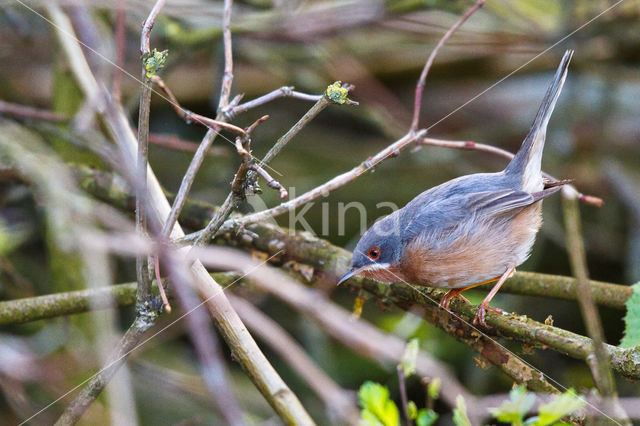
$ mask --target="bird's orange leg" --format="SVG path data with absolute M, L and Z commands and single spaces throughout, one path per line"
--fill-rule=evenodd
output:
M 492 282 L 496 281 L 500 279 L 500 277 L 496 277 L 467 287 L 461 288 L 456 288 L 449 290 L 441 300 L 438 306 L 444 309 L 449 310 L 449 306 L 452 300 L 456 298 L 460 298 L 467 303 L 471 303 L 465 297 L 461 295 L 462 292 L 472 288 Z
M 503 313 L 503 311 L 497 308 L 493 308 L 488 305 L 492 299 L 499 290 L 504 283 L 515 271 L 515 267 L 509 267 L 494 286 L 479 306 L 476 314 L 473 321 L 474 324 L 484 326 L 482 327 L 487 327 L 485 321 L 486 311 L 489 310 L 498 312 Z

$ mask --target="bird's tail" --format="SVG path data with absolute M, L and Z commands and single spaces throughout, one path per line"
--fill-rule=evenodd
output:
M 573 54 L 573 50 L 567 50 L 564 55 L 552 82 L 547 91 L 538 112 L 532 127 L 522 144 L 516 155 L 506 168 L 505 172 L 518 180 L 523 190 L 530 192 L 538 191 L 542 189 L 541 163 L 546 133 L 547 125 L 561 91 L 566 78 L 568 66 Z

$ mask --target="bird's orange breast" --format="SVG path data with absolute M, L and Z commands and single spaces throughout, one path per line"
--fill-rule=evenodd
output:
M 442 240 L 434 240 L 437 236 L 430 234 L 417 238 L 406 246 L 402 263 L 398 267 L 397 274 L 410 283 L 434 287 L 460 288 L 474 285 L 501 275 L 511 266 L 516 267 L 525 261 L 535 240 L 535 236 L 541 225 L 541 203 L 535 203 L 512 216 L 510 215 L 494 220 L 483 220 L 473 216 L 469 218 L 475 223 L 462 223 L 458 225 L 467 232 L 451 232 L 441 236 Z

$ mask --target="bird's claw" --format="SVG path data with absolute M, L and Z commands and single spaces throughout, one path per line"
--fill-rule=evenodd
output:
M 442 299 L 440 300 L 439 307 L 449 312 L 451 312 L 449 308 L 450 304 L 453 299 L 458 298 L 462 299 L 465 303 L 470 304 L 469 300 L 463 296 L 462 296 L 461 292 L 456 289 L 452 289 L 444 295 Z
M 486 305 L 480 304 L 476 313 L 473 320 L 473 324 L 477 326 L 481 326 L 485 328 L 489 328 L 485 321 L 486 313 L 487 311 L 491 311 L 497 313 L 501 315 L 505 315 L 506 313 L 504 310 Z

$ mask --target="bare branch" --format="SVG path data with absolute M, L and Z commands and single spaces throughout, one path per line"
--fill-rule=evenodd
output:
M 7 115 L 19 118 L 57 122 L 65 122 L 71 118 L 66 115 L 50 111 L 12 103 L 0 100 L 0 115 Z
M 266 181 L 268 186 L 279 191 L 281 199 L 286 199 L 288 196 L 288 191 L 276 180 L 265 170 L 258 165 L 254 164 L 250 166 L 250 170 L 254 171 L 264 178 Z
M 289 422 L 311 423 L 311 420 L 297 398 L 282 380 L 259 349 L 222 292 L 221 288 L 208 274 L 205 268 L 198 260 L 192 264 L 192 271 L 195 275 L 195 280 L 200 296 L 207 300 L 207 305 L 218 328 L 232 350 L 233 355 L 253 381 L 258 389 L 281 417 Z M 68 19 L 59 7 L 45 4 L 56 25 L 57 32 L 73 71 L 86 97 L 91 97 L 101 92 L 99 86 L 87 65 L 83 53 L 76 40 L 68 35 L 74 33 Z M 109 131 L 122 149 L 124 158 L 130 163 L 135 156 L 137 143 L 125 115 L 120 106 L 107 101 L 103 115 Z M 157 179 L 150 168 L 147 177 L 149 192 L 148 202 L 153 208 L 149 210 L 150 216 L 159 223 L 163 223 L 169 215 L 170 206 Z M 171 237 L 178 238 L 184 235 L 181 227 L 176 224 L 171 231 Z M 103 91 L 101 95 L 108 101 L 108 97 Z
M 240 113 L 243 113 L 249 110 L 263 105 L 276 99 L 284 97 L 289 97 L 302 100 L 317 102 L 322 98 L 322 95 L 311 95 L 295 91 L 293 86 L 284 86 L 260 97 L 242 104 L 234 106 L 232 102 L 224 108 L 222 112 L 228 120 L 230 120 Z
M 416 86 L 415 92 L 413 118 L 411 124 L 410 131 L 415 132 L 418 128 L 422 101 L 422 97 L 427 75 L 434 61 L 436 56 L 442 47 L 459 27 L 475 12 L 484 5 L 485 0 L 477 0 L 475 4 L 447 31 L 439 41 L 436 46 L 432 51 L 422 71 Z
M 223 121 L 212 119 L 190 111 L 182 107 L 175 96 L 161 77 L 154 75 L 150 80 L 159 86 L 167 96 L 172 107 L 181 118 L 188 122 L 194 121 L 214 130 L 225 129 L 240 135 L 244 135 L 245 131 L 241 128 Z
M 180 138 L 179 136 L 172 134 L 149 133 L 149 143 L 171 149 L 194 153 L 197 151 L 200 144 Z M 206 155 L 213 156 L 224 156 L 229 154 L 228 150 L 221 147 L 213 147 L 208 150 Z
M 230 26 L 233 0 L 224 0 L 224 5 L 222 26 L 224 50 L 224 57 L 225 61 L 224 72 L 222 80 L 220 98 L 218 107 L 219 113 L 228 105 L 231 92 L 231 88 L 233 80 L 233 63 L 232 42 Z
M 150 36 L 156 19 L 165 3 L 165 0 L 157 0 L 149 14 L 146 20 L 144 21 L 141 33 L 141 38 L 140 51 L 141 55 L 150 54 Z
M 609 358 L 604 345 L 604 333 L 597 308 L 590 290 L 586 256 L 581 229 L 578 199 L 563 191 L 563 209 L 566 232 L 565 237 L 572 270 L 578 284 L 576 291 L 576 297 L 579 303 L 585 325 L 588 333 L 592 340 L 594 358 L 589 356 L 586 360 L 591 370 L 593 379 L 600 394 L 605 397 L 613 399 L 614 404 L 611 408 L 616 407 L 619 415 L 628 422 L 628 418 L 615 401 L 617 395 L 615 383 L 609 364 Z M 605 412 L 613 412 L 610 408 Z
M 164 0 L 157 0 L 144 23 L 141 33 L 140 50 L 142 55 L 141 78 L 141 90 L 138 121 L 138 134 L 136 180 L 137 184 L 136 203 L 136 226 L 138 234 L 147 235 L 147 213 L 145 208 L 147 204 L 147 174 L 150 104 L 152 90 L 151 81 L 147 73 L 146 61 L 150 52 L 150 36 L 155 20 L 164 4 Z M 140 309 L 151 302 L 151 282 L 149 266 L 149 262 L 146 256 L 136 256 L 136 270 L 138 285 L 137 301 Z

